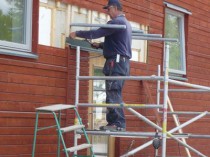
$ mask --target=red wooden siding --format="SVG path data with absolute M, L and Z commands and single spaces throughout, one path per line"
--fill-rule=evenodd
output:
M 34 112 L 36 107 L 58 103 L 66 103 L 67 97 L 67 54 L 65 50 L 46 47 L 44 46 L 38 46 L 39 60 L 23 60 L 19 58 L 15 58 L 1 57 L 0 62 L 1 63 L 0 70 L 1 75 L 0 88 L 0 110 L 5 112 L 0 112 L 0 156 L 12 155 L 17 156 L 31 156 L 35 116 Z M 37 149 L 42 148 L 40 152 L 49 153 L 53 152 L 52 149 L 56 148 L 56 134 L 51 131 L 41 133 L 40 131 L 41 136 L 38 136 L 38 145 Z M 53 116 L 46 116 L 40 121 L 40 125 L 47 125 L 54 124 Z

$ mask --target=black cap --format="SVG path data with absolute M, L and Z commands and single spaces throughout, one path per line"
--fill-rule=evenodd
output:
M 122 10 L 122 6 L 119 0 L 109 0 L 107 5 L 102 8 L 104 9 L 108 9 L 109 6 L 115 6 L 120 10 Z

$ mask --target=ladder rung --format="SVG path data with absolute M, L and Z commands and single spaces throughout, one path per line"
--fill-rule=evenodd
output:
M 45 106 L 37 108 L 35 109 L 38 111 L 46 111 L 51 112 L 63 110 L 72 108 L 76 108 L 75 107 L 74 105 L 60 104 L 54 104 L 56 105 Z
M 90 144 L 80 144 L 82 145 L 78 145 L 74 147 L 67 148 L 68 153 L 69 152 L 73 152 L 78 151 L 84 149 L 86 149 L 92 147 L 92 145 Z
M 84 125 L 74 125 L 72 126 L 71 126 L 59 129 L 63 132 L 63 133 L 75 130 L 81 129 L 85 127 Z

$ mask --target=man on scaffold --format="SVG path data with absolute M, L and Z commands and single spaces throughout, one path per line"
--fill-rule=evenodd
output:
M 132 57 L 131 44 L 131 39 L 132 29 L 130 24 L 126 18 L 122 11 L 122 5 L 119 0 L 109 0 L 107 5 L 103 7 L 106 11 L 109 16 L 110 16 L 111 20 L 106 23 L 108 24 L 126 25 L 126 29 L 106 28 L 100 28 L 96 30 L 71 32 L 69 36 L 73 38 L 77 37 L 89 39 L 94 39 L 102 37 L 105 37 L 105 41 L 102 43 L 92 43 L 92 47 L 97 48 L 102 48 L 104 57 L 105 57 L 106 61 L 104 65 L 103 72 L 105 76 L 128 76 L 130 72 L 130 58 Z M 101 126 L 99 130 L 122 131 L 126 131 L 126 122 L 123 108 L 108 107 L 107 110 L 106 119 L 108 123 L 106 126 Z M 122 91 L 124 84 L 124 80 L 106 80 L 106 103 L 115 104 L 123 104 L 122 95 Z

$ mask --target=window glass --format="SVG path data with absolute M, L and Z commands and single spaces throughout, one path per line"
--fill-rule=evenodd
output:
M 170 38 L 175 38 L 179 40 L 179 42 L 167 42 L 168 45 L 169 43 L 170 49 L 169 60 L 169 64 L 170 72 L 174 73 L 185 74 L 186 74 L 186 67 L 185 62 L 186 64 L 185 57 L 185 43 L 184 24 L 184 16 L 182 13 L 174 11 L 168 9 L 166 10 L 165 23 L 165 37 Z
M 51 14 L 52 10 L 49 8 L 44 7 L 40 7 L 39 14 L 39 44 L 46 45 L 50 46 L 51 44 Z
M 91 23 L 94 24 L 106 24 L 109 19 L 109 16 L 107 14 L 96 12 L 98 11 L 92 11 L 92 16 L 91 21 L 92 19 Z M 102 37 L 98 39 L 94 39 L 93 42 L 103 42 L 104 41 L 104 37 Z M 90 28 L 93 29 L 98 29 L 96 28 Z
M 132 56 L 131 60 L 133 61 L 137 61 L 145 63 L 147 62 L 147 40 L 134 40 L 133 38 L 132 43 Z M 139 23 L 134 22 L 130 22 L 132 27 L 132 29 L 137 30 L 144 30 L 144 34 L 145 33 L 149 32 L 147 31 L 147 27 L 139 24 Z
M 67 16 L 66 14 L 67 10 L 66 4 L 61 3 L 54 0 L 49 0 L 45 1 L 41 0 L 40 2 L 39 17 L 39 44 L 61 48 L 65 48 L 65 39 L 66 35 L 67 21 L 69 20 L 66 20 Z
M 89 18 L 91 17 L 89 16 L 88 16 L 90 12 L 86 9 L 84 8 L 80 8 L 76 6 L 72 6 L 71 17 L 71 23 L 88 23 L 90 22 Z M 69 31 L 73 32 L 79 30 L 87 30 L 90 28 L 86 27 L 71 27 L 71 30 Z
M 94 80 L 93 83 L 93 103 L 105 103 L 106 96 L 105 87 L 105 80 Z M 108 144 L 107 146 L 108 140 L 108 136 L 104 136 L 96 135 L 91 137 L 93 138 L 92 139 L 93 149 L 97 157 L 97 154 L 106 154 L 104 155 L 105 157 L 108 151 Z M 102 107 L 95 107 L 97 108 L 93 108 L 93 129 L 99 129 L 100 126 L 103 126 L 107 124 L 106 119 L 106 108 Z M 101 68 L 96 68 L 95 66 L 94 71 L 94 76 L 104 76 Z
M 65 21 L 66 16 L 66 12 L 62 10 L 57 10 L 56 13 L 56 17 L 55 32 L 54 44 L 56 48 L 57 47 L 64 48 L 65 44 L 65 40 L 66 24 L 66 19 Z
M 24 18 L 24 14 L 25 8 L 24 10 L 25 5 L 25 1 L 24 0 L 20 0 L 12 1 L 1 0 L 0 15 L 1 20 L 0 27 L 1 30 L 0 35 L 0 40 L 18 43 L 24 44 L 25 42 L 25 36 L 24 38 L 25 31 Z
M 34 1 L 20 0 L 1 0 L 0 9 L 0 53 L 3 54 L 15 54 L 16 51 L 21 52 L 25 51 L 30 52 L 31 52 L 31 32 L 32 6 L 32 2 Z

